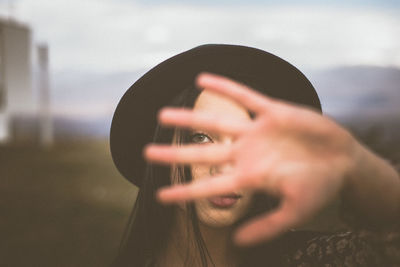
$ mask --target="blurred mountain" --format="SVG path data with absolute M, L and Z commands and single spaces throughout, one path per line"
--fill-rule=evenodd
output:
M 391 67 L 353 66 L 355 67 L 343 67 L 319 71 L 309 72 L 308 76 L 319 94 L 325 111 L 330 114 L 339 116 L 354 117 L 359 117 L 364 115 L 381 117 L 384 115 L 389 115 L 400 114 L 400 69 Z
M 120 98 L 123 94 L 145 71 L 145 70 L 133 72 L 100 73 L 69 71 L 57 72 L 53 74 L 52 79 L 53 92 L 52 99 L 54 103 L 54 111 L 66 114 L 70 113 L 73 114 L 74 110 L 81 111 L 85 114 L 89 113 L 98 114 L 100 110 L 105 111 L 105 107 L 114 108 Z
M 322 70 L 311 70 L 305 72 L 319 94 L 323 108 L 325 114 L 350 127 L 362 128 L 379 126 L 390 132 L 400 133 L 400 69 L 392 67 L 353 66 L 351 67 L 340 67 Z M 57 136 L 107 136 L 108 134 L 113 112 L 120 98 L 135 80 L 143 74 L 145 70 L 129 73 L 93 73 L 71 72 L 56 73 L 53 77 L 53 104 L 55 128 Z
M 389 132 L 400 133 L 400 69 L 392 67 L 352 66 L 354 67 L 343 67 L 320 71 L 311 72 L 307 75 L 317 90 L 320 97 L 324 112 L 327 115 L 333 117 L 341 123 L 361 130 L 370 127 L 380 127 Z

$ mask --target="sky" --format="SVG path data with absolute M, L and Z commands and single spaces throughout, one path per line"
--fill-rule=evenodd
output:
M 396 5 L 397 1 L 366 1 L 373 4 L 356 4 L 362 1 L 350 1 L 353 5 L 344 5 L 345 1 L 322 1 L 300 1 L 307 3 L 299 5 L 299 1 L 282 1 L 290 4 L 276 4 L 281 1 L 232 1 L 239 4 L 222 4 L 229 1 L 217 1 L 212 4 L 202 1 L 179 1 L 77 0 L 18 0 L 13 4 L 12 14 L 19 20 L 31 24 L 36 42 L 45 42 L 49 44 L 52 69 L 56 71 L 77 70 L 103 72 L 132 71 L 149 68 L 161 61 L 177 53 L 205 43 L 232 43 L 254 46 L 276 54 L 300 67 L 313 68 L 328 67 L 338 65 L 351 65 L 364 64 L 386 66 L 400 66 L 400 8 Z M 7 9 L 3 0 L 3 14 Z
M 386 0 L 381 1 L 375 0 L 281 0 L 266 1 L 256 0 L 188 1 L 178 0 L 172 1 L 150 0 L 20 0 L 10 1 L 0 0 L 0 16 L 9 17 L 29 25 L 32 30 L 34 43 L 47 43 L 50 50 L 50 67 L 52 78 L 53 109 L 55 113 L 79 117 L 93 117 L 103 114 L 110 116 L 124 90 L 143 73 L 162 61 L 176 54 L 205 43 L 223 43 L 238 44 L 256 47 L 278 55 L 296 66 L 306 74 L 339 67 L 368 66 L 387 68 L 400 68 L 400 1 Z M 104 86 L 92 100 L 90 99 L 98 86 Z M 119 76 L 118 73 L 132 73 L 132 78 L 128 75 Z

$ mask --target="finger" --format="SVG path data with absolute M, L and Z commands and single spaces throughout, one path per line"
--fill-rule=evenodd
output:
M 245 246 L 252 245 L 259 243 L 263 241 L 267 241 L 272 239 L 283 233 L 292 227 L 298 224 L 300 218 L 297 213 L 293 205 L 288 202 L 284 202 L 277 210 L 267 214 L 254 219 L 247 223 L 238 230 L 235 235 L 235 242 L 239 245 Z
M 199 129 L 217 133 L 229 135 L 233 136 L 237 136 L 244 132 L 249 126 L 249 121 L 242 119 L 234 119 L 230 117 L 226 117 L 216 116 L 216 114 L 213 114 L 201 112 L 194 112 L 191 110 L 179 108 L 164 108 L 160 113 L 159 118 L 161 123 L 165 125 L 171 125 L 188 128 Z
M 231 160 L 232 149 L 231 146 L 223 144 L 213 144 L 191 145 L 178 146 L 164 145 L 156 145 L 147 145 L 144 150 L 144 155 L 146 159 L 153 162 L 166 163 L 180 163 L 185 164 L 189 163 L 210 164 L 219 164 L 227 162 Z
M 192 200 L 201 198 L 205 198 L 213 196 L 217 196 L 226 194 L 233 193 L 238 190 L 240 184 L 238 179 L 231 175 L 225 174 L 226 175 L 220 174 L 222 175 L 208 177 L 191 183 L 187 185 L 178 185 L 171 187 L 159 190 L 157 194 L 158 199 L 164 203 L 177 202 Z
M 197 77 L 196 82 L 199 87 L 224 95 L 230 98 L 236 102 L 242 105 L 246 108 L 258 114 L 263 112 L 273 104 L 272 100 L 264 95 L 240 83 L 225 77 L 213 74 L 207 73 L 202 73 Z

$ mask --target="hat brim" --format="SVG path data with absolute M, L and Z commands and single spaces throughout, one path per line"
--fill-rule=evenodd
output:
M 110 135 L 110 147 L 113 160 L 117 168 L 123 176 L 135 185 L 140 186 L 143 178 L 146 164 L 142 152 L 144 146 L 152 141 L 157 122 L 157 114 L 158 110 L 169 103 L 178 94 L 184 89 L 193 84 L 197 75 L 202 72 L 208 72 L 222 75 L 245 83 L 266 95 L 303 105 L 309 106 L 321 111 L 320 101 L 314 88 L 307 78 L 295 67 L 281 58 L 259 49 L 234 45 L 210 44 L 196 47 L 172 57 L 159 64 L 146 73 L 129 88 L 121 99 L 115 111 L 112 121 Z

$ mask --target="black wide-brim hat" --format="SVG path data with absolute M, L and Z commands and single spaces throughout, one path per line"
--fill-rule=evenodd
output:
M 266 95 L 314 108 L 321 111 L 321 106 L 317 93 L 307 78 L 294 66 L 282 59 L 265 51 L 249 47 L 233 45 L 209 44 L 196 47 L 172 57 L 154 67 L 134 83 L 126 92 L 120 101 L 115 111 L 112 122 L 110 136 L 110 145 L 113 161 L 122 175 L 135 185 L 140 186 L 145 173 L 146 162 L 143 157 L 143 147 L 152 141 L 157 122 L 157 114 L 160 108 L 168 105 L 176 95 L 189 86 L 194 84 L 196 76 L 203 71 L 222 75 L 244 83 Z

